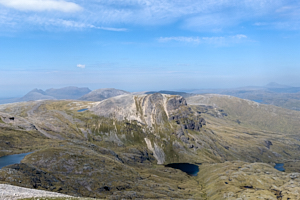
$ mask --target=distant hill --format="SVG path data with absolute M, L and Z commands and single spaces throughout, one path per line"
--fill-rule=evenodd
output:
M 264 104 L 268 104 L 299 111 L 300 109 L 300 87 L 294 87 L 280 84 L 273 82 L 265 86 L 259 87 L 252 86 L 239 88 L 227 89 L 212 89 L 194 90 L 190 92 L 197 94 L 217 94 L 228 95 L 236 97 L 253 101 Z
M 90 92 L 92 91 L 90 89 L 86 87 L 82 88 L 75 87 L 73 86 L 69 86 L 71 87 L 66 87 L 58 89 L 53 89 L 53 88 L 45 90 L 46 95 L 52 96 L 53 97 L 57 99 L 77 99 Z
M 160 91 L 153 91 L 145 92 L 145 94 L 150 94 L 159 93 L 164 94 L 175 95 L 179 95 L 185 97 L 193 96 L 195 94 L 183 92 L 173 91 L 168 91 L 162 90 Z
M 291 86 L 283 85 L 279 84 L 275 82 L 272 82 L 268 84 L 264 87 L 269 88 L 291 88 Z
M 27 93 L 27 94 L 20 98 L 0 99 L 0 104 L 29 101 L 42 100 L 46 100 L 65 99 L 77 99 L 82 96 L 92 91 L 90 89 L 85 87 L 83 88 L 76 87 L 70 86 L 71 87 L 67 87 L 56 89 L 52 88 L 45 91 L 44 91 L 40 89 L 35 89 Z
M 122 90 L 111 88 L 106 88 L 102 89 L 99 89 L 92 91 L 89 93 L 85 95 L 80 98 L 79 99 L 79 100 L 90 101 L 101 101 L 108 98 L 117 96 L 126 94 L 130 94 L 131 93 L 123 90 Z
M 37 100 L 56 99 L 55 97 L 47 95 L 43 90 L 37 89 L 35 89 L 31 91 L 21 98 L 17 99 L 16 102 L 29 101 Z

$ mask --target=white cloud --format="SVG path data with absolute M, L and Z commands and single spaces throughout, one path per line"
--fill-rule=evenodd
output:
M 263 22 L 257 22 L 252 25 L 257 26 L 264 26 L 268 24 L 264 22 Z
M 99 27 L 89 24 L 78 22 L 72 20 L 56 19 L 51 19 L 39 18 L 35 16 L 36 17 L 32 17 L 28 18 L 29 21 L 33 23 L 42 25 L 47 26 L 63 27 L 66 28 L 81 29 L 88 28 L 97 29 L 109 31 L 115 31 L 119 32 L 123 31 L 127 31 L 129 29 L 122 28 L 104 27 Z
M 241 34 L 239 34 L 231 37 L 234 39 L 246 39 L 247 37 L 248 36 Z
M 86 67 L 85 65 L 81 64 L 77 64 L 78 69 L 79 68 L 83 68 L 82 69 Z
M 180 36 L 182 37 L 161 37 L 157 40 L 160 42 L 167 42 L 174 41 L 178 42 L 193 43 L 200 43 L 201 41 L 202 40 L 198 37 L 186 37 Z
M 126 31 L 129 29 L 124 28 L 120 28 L 106 27 L 99 27 L 91 26 L 91 28 L 102 29 L 100 30 L 114 31 L 119 32 Z
M 223 37 L 225 36 L 217 37 L 182 37 L 184 36 L 178 37 L 161 37 L 157 40 L 160 42 L 173 42 L 171 41 L 179 42 L 197 44 L 204 44 L 223 45 L 228 45 L 234 43 L 238 43 L 244 40 L 245 39 L 247 39 L 247 36 L 242 34 L 236 34 L 238 35 L 229 36 Z
M 61 0 L 0 0 L 0 4 L 7 7 L 12 8 L 23 11 L 53 11 L 70 12 L 74 12 L 78 11 L 82 9 L 78 4 Z

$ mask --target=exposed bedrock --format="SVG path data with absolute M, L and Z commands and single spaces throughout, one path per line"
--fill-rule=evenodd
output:
M 177 151 L 178 153 L 184 151 L 182 149 L 178 150 L 173 148 L 173 140 L 178 140 L 179 142 L 183 142 L 186 148 L 193 148 L 196 146 L 195 139 L 192 139 L 188 131 L 200 131 L 201 127 L 206 124 L 205 120 L 197 113 L 193 111 L 187 104 L 185 99 L 181 96 L 156 93 L 152 94 L 146 95 L 123 95 L 104 100 L 96 103 L 90 110 L 98 116 L 113 119 L 119 121 L 119 122 L 124 121 L 128 124 L 136 124 L 140 127 L 138 133 L 144 140 L 142 141 L 153 154 L 158 164 L 163 164 L 172 160 L 181 158 L 175 156 Z M 123 135 L 124 133 L 117 128 L 114 130 L 119 136 L 120 140 L 126 145 L 126 139 L 130 136 Z
M 135 120 L 142 124 L 145 124 L 151 127 L 155 124 L 159 125 L 164 123 L 170 120 L 178 120 L 186 118 L 191 112 L 187 105 L 186 100 L 180 96 L 170 95 L 155 93 L 156 94 L 144 95 L 123 95 L 108 99 L 100 102 L 90 109 L 92 111 L 96 114 L 100 116 L 109 117 L 113 117 L 118 120 Z M 192 128 L 190 129 L 198 128 L 194 121 L 189 120 L 187 127 Z

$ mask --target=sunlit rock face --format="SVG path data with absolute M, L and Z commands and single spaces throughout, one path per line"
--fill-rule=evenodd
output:
M 161 94 L 156 92 L 155 94 L 145 95 L 123 95 L 108 99 L 100 102 L 90 109 L 92 111 L 96 114 L 100 116 L 109 117 L 113 117 L 118 120 L 135 120 L 142 124 L 146 124 L 151 127 L 154 124 L 162 124 L 166 121 L 168 121 L 169 117 L 178 111 L 182 107 L 187 107 L 186 101 L 183 97 L 179 96 Z
M 94 106 L 89 110 L 101 117 L 104 117 L 116 120 L 115 124 L 122 122 L 130 124 L 135 122 L 140 127 L 140 131 L 138 133 L 143 139 L 141 143 L 146 144 L 147 148 L 152 152 L 158 164 L 163 164 L 166 162 L 171 161 L 170 157 L 176 157 L 175 151 L 179 152 L 183 152 L 178 146 L 178 140 L 181 144 L 183 142 L 188 148 L 192 149 L 197 146 L 194 139 L 190 138 L 187 130 L 195 131 L 199 131 L 201 127 L 205 124 L 205 120 L 194 113 L 187 104 L 185 99 L 181 96 L 156 93 L 152 94 L 146 95 L 123 95 L 111 98 L 94 104 Z M 109 133 L 115 132 L 118 135 L 124 138 L 122 144 L 127 143 L 128 136 L 122 135 L 122 134 L 117 127 Z M 180 159 L 179 157 L 175 159 Z

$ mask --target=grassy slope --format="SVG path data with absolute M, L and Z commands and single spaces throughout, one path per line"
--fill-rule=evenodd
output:
M 53 145 L 57 145 L 57 141 L 55 141 L 51 139 L 46 138 L 39 133 L 37 132 L 25 131 L 15 130 L 11 128 L 8 128 L 0 127 L 0 156 L 10 155 L 15 154 L 31 152 L 40 149 Z
M 300 125 L 299 121 L 300 119 L 300 112 L 286 109 L 270 105 L 258 104 L 258 103 L 233 97 L 222 95 L 198 95 L 191 97 L 187 98 L 188 104 L 201 105 L 212 105 L 219 109 L 223 109 L 228 115 L 227 119 L 233 121 L 239 120 L 243 127 L 251 128 L 255 128 L 259 130 L 263 130 L 270 131 L 277 133 L 293 135 L 299 135 Z

